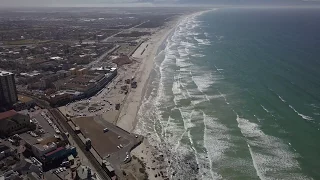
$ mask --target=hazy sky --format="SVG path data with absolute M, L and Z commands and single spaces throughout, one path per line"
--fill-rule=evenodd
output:
M 141 3 L 149 2 L 156 4 L 167 4 L 171 3 L 176 4 L 181 4 L 192 3 L 197 4 L 204 3 L 227 4 L 254 4 L 265 3 L 270 4 L 289 3 L 293 3 L 311 1 L 320 1 L 320 0 L 0 0 L 0 6 L 4 7 L 13 6 L 27 6 L 31 7 L 35 6 L 39 7 L 40 6 L 87 6 L 91 6 L 89 5 L 97 6 L 101 5 L 106 6 L 113 4 L 134 3 L 140 2 Z

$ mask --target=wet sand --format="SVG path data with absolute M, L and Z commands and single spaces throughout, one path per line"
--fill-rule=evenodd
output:
M 157 55 L 159 48 L 175 28 L 177 24 L 181 19 L 181 17 L 169 22 L 162 28 L 157 32 L 150 37 L 150 39 L 141 44 L 141 45 L 135 52 L 132 56 L 134 59 L 141 60 L 141 64 L 135 75 L 135 79 L 137 82 L 138 87 L 136 89 L 132 89 L 125 100 L 118 119 L 117 124 L 120 127 L 130 132 L 132 132 L 137 124 L 137 120 L 136 116 L 140 106 L 143 97 L 145 92 L 145 88 L 150 74 L 154 66 L 154 59 Z M 145 166 L 145 170 L 148 175 L 148 179 L 152 180 L 167 179 L 166 164 L 165 160 L 163 156 L 157 149 L 157 147 L 154 147 L 149 144 L 147 137 L 145 137 L 143 143 L 134 149 L 131 153 L 135 156 L 139 158 L 143 162 Z

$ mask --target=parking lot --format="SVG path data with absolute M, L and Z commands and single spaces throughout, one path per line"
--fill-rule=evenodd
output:
M 82 133 L 87 137 L 91 139 L 92 143 L 92 145 L 97 152 L 102 157 L 108 156 L 108 154 L 112 154 L 120 150 L 116 147 L 119 146 L 126 146 L 129 144 L 129 140 L 128 140 L 124 137 L 119 136 L 118 134 L 110 130 L 104 131 L 106 127 L 95 121 L 96 117 L 81 117 L 73 119 L 74 123 L 78 125 L 80 128 Z
M 72 120 L 76 125 L 80 127 L 81 132 L 83 133 L 85 137 L 90 138 L 92 146 L 103 159 L 107 159 L 109 161 L 113 164 L 118 165 L 124 162 L 130 161 L 131 158 L 130 153 L 131 149 L 141 141 L 143 137 L 133 134 L 127 132 L 112 124 L 105 121 L 99 117 L 79 117 L 77 118 L 73 118 Z

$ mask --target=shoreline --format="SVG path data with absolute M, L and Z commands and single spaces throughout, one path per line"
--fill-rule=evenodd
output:
M 131 133 L 133 132 L 136 127 L 138 120 L 137 116 L 144 97 L 146 92 L 148 83 L 150 80 L 152 71 L 153 71 L 155 64 L 154 60 L 161 51 L 161 47 L 165 45 L 166 41 L 170 35 L 174 32 L 179 23 L 191 14 L 188 14 L 177 17 L 173 20 L 167 23 L 163 29 L 161 29 L 151 36 L 151 38 L 141 44 L 139 48 L 133 53 L 132 57 L 138 59 L 142 57 L 141 64 L 136 73 L 136 81 L 138 82 L 138 86 L 136 89 L 132 89 L 125 100 L 117 121 L 116 125 L 122 128 Z M 163 155 L 159 155 L 156 147 L 150 145 L 147 137 L 145 137 L 142 143 L 131 151 L 131 154 L 141 160 L 145 169 L 145 171 L 148 175 L 148 180 L 167 179 L 169 176 L 166 171 L 166 164 Z M 141 165 L 139 165 L 131 164 L 137 167 Z M 139 53 L 143 50 L 144 54 Z
M 135 89 L 131 89 L 124 103 L 118 118 L 116 125 L 124 129 L 129 132 L 131 132 L 135 129 L 137 122 L 137 114 L 140 108 L 140 106 L 143 100 L 146 89 L 147 83 L 150 79 L 150 75 L 154 67 L 154 58 L 158 55 L 160 47 L 164 44 L 166 40 L 175 29 L 181 20 L 189 15 L 178 16 L 175 20 L 173 20 L 167 23 L 164 28 L 161 29 L 151 36 L 148 40 L 141 44 L 139 48 L 133 53 L 132 57 L 137 59 L 141 59 L 141 64 L 136 73 L 135 79 L 138 83 L 138 87 Z M 139 53 L 143 51 L 143 54 Z
M 143 58 L 141 64 L 136 73 L 137 75 L 141 75 L 135 80 L 138 82 L 138 89 L 131 89 L 130 93 L 124 103 L 122 108 L 116 125 L 130 132 L 134 131 L 138 122 L 138 113 L 144 97 L 147 90 L 147 86 L 150 81 L 152 71 L 154 68 L 155 64 L 154 60 L 158 55 L 161 51 L 161 47 L 165 45 L 167 40 L 173 33 L 181 22 L 188 17 L 197 16 L 212 10 L 207 10 L 183 15 L 180 16 L 166 24 L 166 27 L 156 32 L 156 34 L 152 35 L 150 39 L 142 44 L 131 57 L 138 58 Z M 168 179 L 172 175 L 168 174 L 167 167 L 170 162 L 159 150 L 158 146 L 152 146 L 149 141 L 147 136 L 141 144 L 131 151 L 132 155 L 138 157 L 143 163 L 146 168 L 144 169 L 148 175 L 148 179 L 153 180 L 164 179 Z M 142 48 L 144 53 L 145 52 L 144 56 L 136 53 L 141 51 Z M 145 48 L 147 45 L 149 49 Z
M 137 71 L 135 73 L 136 76 L 135 79 L 138 83 L 138 87 L 135 89 L 131 89 L 131 90 L 124 101 L 123 106 L 116 121 L 116 125 L 124 129 L 129 132 L 133 132 L 136 127 L 138 121 L 137 116 L 139 110 L 146 92 L 146 87 L 150 79 L 151 72 L 154 68 L 154 60 L 161 51 L 159 51 L 162 45 L 164 45 L 169 36 L 173 33 L 180 22 L 189 17 L 196 16 L 209 12 L 217 9 L 212 9 L 181 15 L 172 20 L 165 24 L 165 27 L 159 30 L 154 34 L 146 41 L 141 44 L 132 55 L 132 58 L 142 59 L 141 64 Z M 144 54 L 140 54 L 141 51 Z

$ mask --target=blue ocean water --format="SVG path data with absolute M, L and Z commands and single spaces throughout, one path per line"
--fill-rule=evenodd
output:
M 224 8 L 202 13 L 194 14 L 182 20 L 167 41 L 165 47 L 154 60 L 155 64 L 154 72 L 150 78 L 146 94 L 138 114 L 138 123 L 136 131 L 147 136 L 151 143 L 158 146 L 160 150 L 165 154 L 168 165 L 167 171 L 172 179 L 320 179 L 320 142 L 320 78 L 320 9 L 314 8 L 275 8 L 271 9 L 253 8 Z

